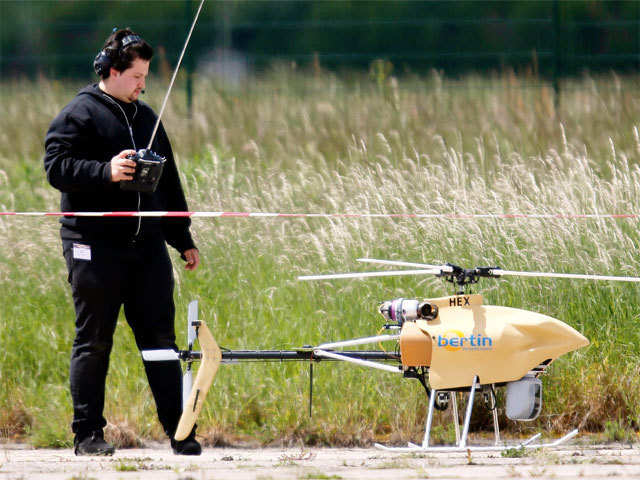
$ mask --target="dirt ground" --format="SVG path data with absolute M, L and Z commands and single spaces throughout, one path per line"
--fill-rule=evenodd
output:
M 615 477 L 640 479 L 640 445 L 575 445 L 552 449 L 523 451 L 511 451 L 511 457 L 497 452 L 426 453 L 396 453 L 374 449 L 316 448 L 206 448 L 201 457 L 182 457 L 173 455 L 167 445 L 157 445 L 142 449 L 121 449 L 112 457 L 76 457 L 71 450 L 33 449 L 24 445 L 0 445 L 0 480 L 34 479 L 39 480 L 140 479 L 169 480 L 258 479 L 376 479 L 419 478 L 439 479 L 553 478 L 582 478 L 597 479 Z

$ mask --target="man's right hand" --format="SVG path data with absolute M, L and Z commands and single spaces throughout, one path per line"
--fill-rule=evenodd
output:
M 126 158 L 127 155 L 136 154 L 136 150 L 123 150 L 111 159 L 110 163 L 111 171 L 111 182 L 118 182 L 124 180 L 132 180 L 135 171 L 136 161 Z

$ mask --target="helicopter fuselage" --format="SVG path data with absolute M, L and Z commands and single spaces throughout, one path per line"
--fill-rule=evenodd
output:
M 472 293 L 424 300 L 435 307 L 436 315 L 428 320 L 403 321 L 400 339 L 401 360 L 404 367 L 429 367 L 429 385 L 436 390 L 451 389 L 470 386 L 477 375 L 481 384 L 495 384 L 519 380 L 530 371 L 541 364 L 547 365 L 561 355 L 588 345 L 589 341 L 573 328 L 557 319 L 535 312 L 502 306 L 484 305 L 482 295 Z

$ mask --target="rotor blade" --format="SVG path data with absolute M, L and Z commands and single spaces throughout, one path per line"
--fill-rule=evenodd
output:
M 184 408 L 177 428 L 173 439 L 180 441 L 185 439 L 191 433 L 197 417 L 203 406 L 208 391 L 216 374 L 222 358 L 221 351 L 211 333 L 205 322 L 202 321 L 199 327 L 198 338 L 202 351 L 201 365 L 198 370 L 191 393 Z
M 442 268 L 436 269 L 408 270 L 390 271 L 368 272 L 351 273 L 335 274 L 319 275 L 299 276 L 298 279 L 304 281 L 311 280 L 334 279 L 359 278 L 372 277 L 397 276 L 408 275 L 429 275 L 427 274 L 438 275 L 442 273 Z
M 144 350 L 140 352 L 144 361 L 162 361 L 179 360 L 179 356 L 177 352 L 171 349 L 156 349 L 152 350 Z
M 192 390 L 193 382 L 193 371 L 190 364 L 187 369 L 183 376 L 183 400 L 182 405 L 184 410 Z
M 187 330 L 188 350 L 192 350 L 194 342 L 197 336 L 195 327 L 192 322 L 198 321 L 198 301 L 194 300 L 188 304 L 188 321 Z
M 571 274 L 548 272 L 535 272 L 513 271 L 497 269 L 490 270 L 490 274 L 496 276 L 512 276 L 535 277 L 564 278 L 571 279 L 600 280 L 634 282 L 640 282 L 640 277 L 609 276 L 601 275 L 579 274 Z
M 449 272 L 452 271 L 451 267 L 444 265 L 437 265 L 397 261 L 377 259 L 363 258 L 358 258 L 357 261 L 361 262 L 378 264 L 399 266 L 412 267 L 424 268 L 431 269 L 440 269 L 445 272 Z

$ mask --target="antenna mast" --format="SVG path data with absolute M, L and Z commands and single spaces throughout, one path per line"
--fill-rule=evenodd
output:
M 189 31 L 182 50 L 172 76 L 168 89 L 166 93 L 151 136 L 146 150 L 150 150 L 158 128 L 172 88 L 188 44 L 202 8 L 205 0 L 201 0 L 201 1 Z

